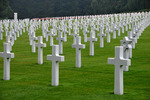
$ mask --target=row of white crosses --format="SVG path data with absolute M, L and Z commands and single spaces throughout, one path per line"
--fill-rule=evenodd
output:
M 10 80 L 10 64 L 11 58 L 14 58 L 14 53 L 9 52 L 12 51 L 12 47 L 14 44 L 14 40 L 16 40 L 15 34 L 14 31 L 16 27 L 16 26 L 13 24 L 18 23 L 16 18 L 17 18 L 15 13 L 15 20 L 10 21 L 8 20 L 3 20 L 3 23 L 1 20 L 0 23 L 1 31 L 2 33 L 0 33 L 1 35 L 1 40 L 3 40 L 3 31 L 2 29 L 3 27 L 2 26 L 4 22 L 5 29 L 6 42 L 3 43 L 4 48 L 4 52 L 0 52 L 0 57 L 3 57 L 4 59 L 4 67 L 3 76 L 3 80 Z M 23 23 L 21 23 L 25 21 L 21 21 L 20 21 L 18 25 L 19 25 L 18 27 L 23 25 Z M 25 33 L 24 27 L 20 27 L 21 31 L 23 29 Z M 10 32 L 8 32 L 8 29 L 10 23 Z M 21 32 L 20 32 L 21 34 L 23 33 Z
M 78 35 L 76 31 L 78 31 L 75 27 L 74 31 L 75 30 L 73 35 L 77 37 L 74 37 L 74 43 L 72 47 L 75 48 L 76 48 L 76 67 L 79 67 L 80 69 L 81 65 L 81 50 L 79 49 L 84 48 L 85 48 L 85 45 L 81 45 L 81 40 L 79 39 L 81 39 Z M 49 59 L 49 57 L 46 59 L 51 60 L 52 60 L 52 72 L 53 70 L 52 75 L 52 85 L 54 86 L 58 86 L 59 82 L 59 74 L 58 70 L 59 72 L 58 63 L 57 61 L 63 61 L 61 60 L 54 60 L 53 62 L 52 57 L 51 55 Z M 55 54 L 59 54 L 57 55 L 62 54 L 62 41 L 65 41 L 65 37 L 63 37 L 63 35 L 61 31 L 60 30 L 61 30 L 59 26 L 59 39 L 58 37 L 57 40 L 59 40 L 59 53 L 55 53 Z M 94 55 L 94 49 L 93 51 L 94 46 L 93 43 L 94 45 L 93 41 L 97 40 L 95 38 L 95 32 L 92 30 L 90 34 L 91 34 L 89 40 L 90 42 L 91 40 L 91 47 L 89 48 L 93 48 L 89 51 L 91 51 L 90 55 Z M 103 35 L 103 31 L 101 31 L 100 35 L 98 35 L 102 37 Z M 58 52 L 58 48 L 57 46 L 57 50 L 55 49 L 55 52 L 57 52 Z M 123 66 L 129 66 L 129 64 L 125 65 Z M 53 48 L 55 48 L 56 48 L 56 47 L 56 46 L 53 46 Z M 54 51 L 53 49 L 53 53 Z
M 59 66 L 58 62 L 60 61 L 64 61 L 64 57 L 62 56 L 60 56 L 58 55 L 63 53 L 63 49 L 62 41 L 66 41 L 67 39 L 66 30 L 67 32 L 66 28 L 67 27 L 65 23 L 63 22 L 62 21 L 61 26 L 57 27 L 57 25 L 55 25 L 53 26 L 53 30 L 50 32 L 56 32 L 56 28 L 59 32 L 59 37 L 56 39 L 59 40 L 59 46 L 57 45 L 51 45 L 53 50 L 52 51 L 52 56 L 48 55 L 47 58 L 47 60 L 52 60 L 52 85 L 54 86 L 58 86 L 59 84 Z M 78 33 L 79 33 L 79 28 L 82 28 L 82 23 L 78 24 L 80 23 L 76 20 L 75 19 L 74 28 L 74 34 L 73 32 L 74 40 L 74 44 L 71 46 L 74 48 L 76 48 L 76 67 L 81 67 L 81 48 L 85 48 L 85 45 L 82 45 L 81 42 L 81 38 Z M 91 26 L 92 26 L 90 34 L 90 38 L 87 38 L 88 41 L 90 41 L 90 55 L 94 56 L 94 41 L 97 41 L 97 39 L 95 36 L 95 30 L 98 30 L 99 26 L 99 23 L 96 27 L 93 23 L 95 23 L 94 21 Z M 32 41 L 32 45 L 35 44 L 38 48 L 38 62 L 39 64 L 43 64 L 43 47 L 46 47 L 46 44 L 44 44 L 41 36 L 39 37 L 38 38 L 38 42 L 37 44 Z M 116 54 L 116 59 L 110 59 L 109 63 L 110 62 L 112 65 L 113 63 L 117 66 L 123 65 L 124 66 L 129 66 L 130 64 L 130 60 L 128 60 L 124 59 L 122 53 L 119 53 L 119 55 Z M 32 35 L 32 37 L 35 37 L 35 30 L 37 30 L 40 26 L 40 21 L 36 22 L 37 21 L 30 22 L 31 31 L 30 35 Z M 121 75 L 119 76 L 118 77 L 118 73 L 115 74 L 117 78 L 116 79 L 116 85 L 117 87 L 119 83 L 119 89 L 122 89 L 123 85 L 122 84 L 123 76 L 123 72 L 119 74 Z M 100 33 L 99 35 L 101 39 L 104 35 L 103 30 L 104 30 L 103 26 L 104 27 L 102 23 L 102 28 L 100 28 Z M 97 20 L 93 18 L 94 19 L 87 19 L 86 25 L 89 26 L 89 22 L 90 24 L 93 20 Z M 118 47 L 120 48 L 116 49 L 116 53 L 121 52 L 123 52 L 123 48 L 122 47 Z M 117 67 L 115 72 L 120 72 L 118 71 L 123 70 L 123 67 L 122 69 Z M 118 88 L 116 87 L 116 89 L 115 89 L 117 92 L 114 93 L 118 93 L 118 91 L 122 94 L 122 90 L 118 90 Z M 48 32 L 49 22 L 48 23 L 46 27 L 46 33 Z M 101 43 L 100 47 L 103 47 L 103 43 Z M 73 22 L 70 22 L 70 26 L 68 27 L 71 27 L 71 23 Z M 47 34 L 46 34 L 45 37 L 49 35 Z M 104 20 L 101 21 L 104 23 Z M 63 34 L 64 32 L 64 36 L 63 38 Z M 103 41 L 103 39 L 100 40 Z M 4 55 L 2 54 L 1 54 L 2 56 Z M 9 57 L 10 58 L 14 56 Z M 113 19 L 112 22 L 113 24 Z M 108 26 L 111 27 L 113 26 Z M 87 31 L 86 28 L 85 30 Z M 110 31 L 112 30 L 107 30 Z M 102 18 L 104 18 L 103 16 Z M 28 21 L 27 23 L 29 23 Z M 65 27 L 63 27 L 64 25 Z M 33 40 L 35 40 L 34 38 Z M 8 51 L 7 53 L 9 53 Z M 119 59 L 119 63 L 118 61 Z
M 123 71 L 129 71 L 129 67 L 131 64 L 131 60 L 128 58 L 132 58 L 132 48 L 135 48 L 135 43 L 137 43 L 137 39 L 139 39 L 139 37 L 144 30 L 149 24 L 150 26 L 150 13 L 149 16 L 145 17 L 145 19 L 144 20 L 140 20 L 137 25 L 133 27 L 133 30 L 128 32 L 128 37 L 124 37 L 123 41 L 122 39 L 121 42 L 121 46 L 116 46 L 115 49 L 115 58 L 108 58 L 108 64 L 112 64 L 115 65 L 115 72 L 114 87 L 114 94 L 123 95 Z M 134 28 L 135 28 L 138 27 L 140 28 L 135 32 Z M 134 36 L 136 37 L 133 37 Z

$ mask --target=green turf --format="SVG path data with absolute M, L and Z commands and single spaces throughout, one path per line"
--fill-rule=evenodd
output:
M 15 53 L 15 58 L 11 60 L 11 73 L 10 71 L 11 80 L 7 81 L 2 80 L 3 78 L 3 58 L 0 58 L 0 100 L 150 100 L 150 25 L 143 33 L 136 45 L 136 49 L 133 49 L 133 57 L 131 60 L 132 65 L 130 67 L 130 72 L 124 72 L 124 95 L 114 95 L 113 90 L 114 92 L 114 65 L 107 65 L 107 57 L 114 57 L 115 46 L 120 46 L 120 42 L 127 33 L 120 35 L 122 36 L 117 36 L 117 39 L 111 39 L 111 43 L 107 43 L 105 38 L 105 47 L 100 49 L 99 44 L 99 37 L 97 42 L 95 42 L 95 56 L 89 56 L 89 42 L 85 43 L 83 41 L 83 35 L 82 38 L 82 44 L 86 45 L 86 49 L 82 49 L 82 68 L 75 68 L 75 50 L 72 46 L 73 40 L 72 36 L 68 36 L 67 42 L 64 42 L 64 50 L 65 62 L 59 62 L 60 76 L 59 80 L 61 84 L 57 87 L 51 87 L 51 65 L 52 65 L 51 61 L 47 61 L 46 58 L 47 54 L 51 54 L 53 49 L 49 46 L 49 42 L 46 42 L 47 46 L 44 50 L 44 65 L 37 65 L 37 53 L 31 53 L 31 47 L 29 43 L 27 32 L 25 33 L 15 41 L 12 52 Z M 0 52 L 3 52 L 3 41 L 0 40 Z M 41 35 L 41 29 L 36 31 L 36 35 Z M 54 44 L 58 44 L 58 41 L 55 41 Z

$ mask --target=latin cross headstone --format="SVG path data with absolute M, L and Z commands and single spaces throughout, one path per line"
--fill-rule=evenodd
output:
M 124 27 L 125 23 L 123 21 L 122 28 L 122 33 L 124 33 Z
M 12 50 L 12 46 L 13 44 L 10 40 L 10 36 L 8 36 L 10 35 L 6 36 L 6 43 L 8 43 L 10 48 L 9 48 L 11 52 Z
M 65 37 L 64 39 L 62 32 L 60 30 L 59 33 L 58 35 L 60 35 L 55 39 L 59 41 L 59 54 L 63 54 L 63 41 L 65 41 Z
M 47 44 L 43 43 L 43 37 L 42 36 L 38 36 L 38 43 L 35 44 L 36 47 L 38 47 L 38 64 L 43 64 L 43 47 L 46 47 L 46 45 Z
M 128 37 L 131 41 L 132 39 L 132 47 L 134 50 L 135 47 L 136 39 L 132 37 L 132 32 L 130 31 L 128 31 Z
M 80 35 L 78 33 L 77 35 L 77 30 L 75 28 L 74 31 L 71 35 L 73 36 L 73 44 L 76 44 L 76 37 Z
M 102 31 L 102 28 L 99 34 L 96 35 L 100 36 L 100 47 L 103 48 L 104 46 L 104 36 L 105 36 L 107 35 L 103 33 L 105 32 Z
M 110 35 L 111 37 L 110 32 L 110 28 L 107 24 L 106 28 L 107 38 L 107 43 L 110 43 L 111 40 Z
M 73 43 L 72 48 L 76 48 L 76 67 L 80 68 L 81 66 L 81 49 L 84 49 L 85 47 L 85 45 L 81 44 L 81 37 L 79 36 L 80 37 L 76 37 L 76 44 L 74 44 Z
M 97 41 L 97 37 L 96 39 L 95 36 L 93 32 L 91 30 L 90 35 L 90 37 L 86 40 L 90 41 L 90 56 L 94 56 L 94 41 Z
M 3 32 L 4 32 L 2 28 L 2 26 L 0 26 L 0 36 L 2 41 L 3 39 Z
M 129 59 L 130 52 L 132 52 L 132 46 L 131 45 L 132 41 L 127 38 L 129 37 L 124 37 L 124 39 L 119 41 L 121 41 L 121 46 L 123 46 L 123 56 L 125 59 Z M 129 66 L 123 66 L 123 70 L 125 71 L 129 71 Z
M 18 19 L 18 17 L 17 19 L 18 15 L 15 11 L 14 16 L 14 20 L 17 21 Z
M 37 37 L 35 37 L 35 32 L 33 32 L 30 38 L 30 41 L 33 41 L 31 42 L 32 44 L 32 51 L 33 53 L 36 52 L 36 48 L 35 43 L 37 39 Z
M 51 85 L 54 86 L 58 86 L 59 84 L 59 61 L 64 61 L 64 56 L 59 56 L 59 46 L 57 45 L 53 45 L 52 48 L 52 55 L 47 55 L 47 60 L 51 60 L 52 62 L 52 81 Z
M 84 38 L 84 42 L 87 42 L 87 33 L 90 31 L 87 30 L 87 26 L 84 26 L 83 32 Z
M 51 33 L 49 34 L 50 38 L 50 46 L 54 45 L 53 44 L 53 37 L 55 36 L 54 31 L 55 30 L 51 29 Z
M 113 33 L 113 38 L 116 39 L 116 28 L 117 30 L 116 24 L 114 24 Z
M 108 64 L 112 64 L 115 65 L 115 79 L 114 83 L 115 81 L 114 85 L 115 87 L 114 86 L 115 90 L 114 88 L 114 94 L 123 95 L 123 66 L 129 66 L 131 63 L 130 59 L 124 59 L 123 56 L 123 47 L 121 46 L 116 46 L 115 49 L 115 58 L 108 58 Z
M 118 36 L 122 35 L 121 34 L 121 23 L 120 21 L 118 28 Z
M 65 41 L 67 41 L 67 33 L 68 33 L 67 29 L 67 25 L 65 24 L 63 28 L 63 30 Z
M 11 58 L 14 58 L 14 53 L 10 53 L 10 47 L 8 43 L 4 43 L 4 52 L 0 52 L 0 57 L 3 57 L 4 59 L 4 69 L 3 76 L 3 80 L 10 80 L 10 64 Z

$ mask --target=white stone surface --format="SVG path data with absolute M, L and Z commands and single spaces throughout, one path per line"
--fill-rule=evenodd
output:
M 13 44 L 10 40 L 10 36 L 6 36 L 6 43 L 8 43 L 10 48 L 9 49 L 11 52 L 12 50 L 12 46 Z
M 85 45 L 81 44 L 81 37 L 79 36 L 80 37 L 76 37 L 76 44 L 74 44 L 73 43 L 72 48 L 76 48 L 76 67 L 80 68 L 81 66 L 81 49 L 84 49 L 85 47 Z
M 116 39 L 116 24 L 114 24 L 113 33 L 113 39 Z
M 14 53 L 10 53 L 10 47 L 8 43 L 4 43 L 4 52 L 0 52 L 0 57 L 3 57 L 4 59 L 4 69 L 3 76 L 3 80 L 10 80 L 10 64 L 11 58 L 14 58 Z
M 38 36 L 38 43 L 35 44 L 36 47 L 38 47 L 38 64 L 43 64 L 43 47 L 46 47 L 46 43 L 43 43 L 43 37 L 42 36 Z
M 104 31 L 102 31 L 98 34 L 96 35 L 100 36 L 100 48 L 103 48 L 104 46 L 104 36 L 105 36 L 107 35 L 102 32 Z
M 59 36 L 55 39 L 59 41 L 59 54 L 63 54 L 63 41 L 65 41 L 65 37 L 64 39 L 62 32 L 59 31 L 59 35 L 58 33 Z
M 97 38 L 95 38 L 95 34 L 92 32 L 91 31 L 90 36 L 87 40 L 90 41 L 90 56 L 94 56 L 94 42 L 97 41 Z
M 31 42 L 32 44 L 32 51 L 33 53 L 36 52 L 36 48 L 35 43 L 37 39 L 36 35 L 35 37 L 35 32 L 33 32 L 31 36 L 30 41 L 33 41 Z
M 58 86 L 59 84 L 59 61 L 64 61 L 64 56 L 59 56 L 59 46 L 57 45 L 53 45 L 52 48 L 52 55 L 47 55 L 47 60 L 51 60 L 52 62 L 52 81 L 51 85 L 54 86 Z
M 136 39 L 132 37 L 132 32 L 130 31 L 128 31 L 128 37 L 131 41 L 132 39 L 132 47 L 134 50 L 135 47 Z
M 130 52 L 132 52 L 132 46 L 131 43 L 132 43 L 132 41 L 128 39 L 128 37 L 124 37 L 124 39 L 119 41 L 121 41 L 121 46 L 123 46 L 123 56 L 125 59 L 129 59 Z M 123 71 L 129 71 L 129 66 L 123 66 Z M 130 50 L 131 50 L 131 51 Z
M 110 30 L 110 28 L 107 24 L 106 28 L 107 38 L 107 43 L 110 43 L 111 39 Z
M 14 20 L 17 21 L 18 19 L 18 15 L 15 11 L 14 16 Z
M 127 66 L 131 65 L 131 63 L 130 59 L 124 59 L 123 56 L 123 47 L 121 46 L 116 46 L 115 49 L 115 58 L 108 58 L 108 64 L 112 64 L 115 65 L 115 81 L 114 86 L 115 90 L 114 88 L 114 94 L 123 95 L 123 66 Z
M 4 32 L 2 28 L 2 26 L 0 26 L 0 39 L 3 40 L 3 32 Z

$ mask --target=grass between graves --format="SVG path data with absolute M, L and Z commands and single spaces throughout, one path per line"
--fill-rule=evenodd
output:
M 15 53 L 15 58 L 11 60 L 11 73 L 10 71 L 11 76 L 11 80 L 7 81 L 2 80 L 3 78 L 3 58 L 0 58 L 0 100 L 60 100 L 149 100 L 150 98 L 150 38 L 150 27 L 148 27 L 143 33 L 138 41 L 136 45 L 136 49 L 133 50 L 133 58 L 131 59 L 132 63 L 130 67 L 130 72 L 124 72 L 124 95 L 114 95 L 114 65 L 107 65 L 107 57 L 114 57 L 115 46 L 120 46 L 120 40 L 122 40 L 124 36 L 127 36 L 127 32 L 120 35 L 122 36 L 117 36 L 117 39 L 111 39 L 111 43 L 107 43 L 105 38 L 105 47 L 100 49 L 99 37 L 97 42 L 95 42 L 95 56 L 89 56 L 89 42 L 84 43 L 82 35 L 82 44 L 86 44 L 86 49 L 82 49 L 82 68 L 75 68 L 75 50 L 72 46 L 73 40 L 72 36 L 68 36 L 68 41 L 63 43 L 64 48 L 63 52 L 65 57 L 65 62 L 59 62 L 60 76 L 60 85 L 57 87 L 51 87 L 51 68 L 52 64 L 51 61 L 47 61 L 46 58 L 47 54 L 52 54 L 52 49 L 49 45 L 49 42 L 43 41 L 47 43 L 47 47 L 44 50 L 44 65 L 37 65 L 37 52 L 32 54 L 31 50 L 31 46 L 29 44 L 29 38 L 27 32 L 18 38 L 13 47 L 13 53 Z M 0 52 L 3 52 L 3 44 L 4 40 L 0 40 Z M 41 29 L 36 30 L 36 36 L 41 35 Z M 59 44 L 55 39 L 54 44 Z

